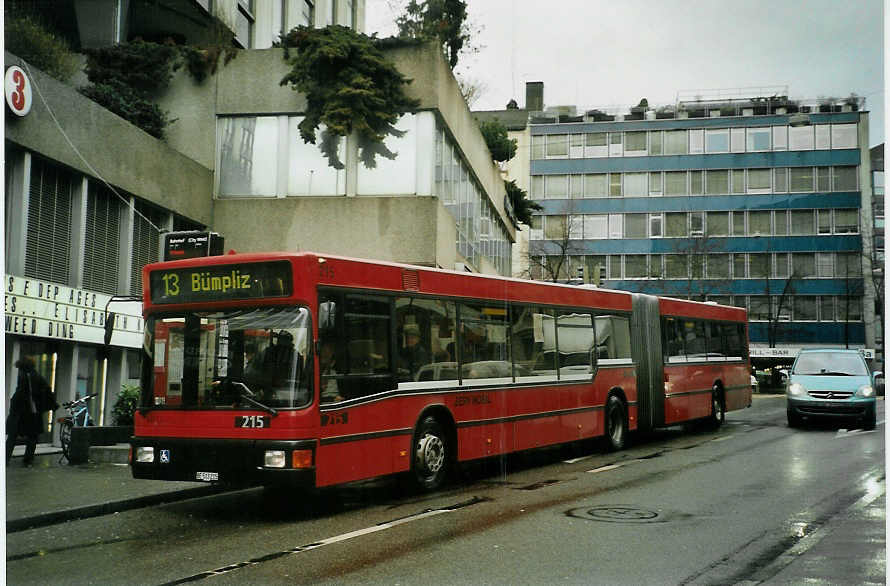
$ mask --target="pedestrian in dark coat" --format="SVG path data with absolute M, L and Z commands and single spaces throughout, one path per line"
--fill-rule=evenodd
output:
M 30 466 L 33 462 L 38 437 L 44 426 L 45 411 L 58 409 L 59 405 L 46 380 L 36 371 L 33 357 L 25 356 L 14 364 L 19 370 L 16 390 L 10 401 L 9 412 L 6 422 L 6 464 L 9 466 L 16 438 L 23 435 L 26 439 L 26 448 L 24 458 L 24 466 Z

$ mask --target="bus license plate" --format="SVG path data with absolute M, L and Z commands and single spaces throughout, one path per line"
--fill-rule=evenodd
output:
M 216 472 L 209 472 L 197 471 L 196 474 L 196 480 L 201 481 L 208 481 L 206 482 L 215 481 L 219 481 L 219 474 Z
M 260 416 L 256 415 L 244 416 L 240 415 L 235 417 L 235 427 L 242 428 L 253 428 L 257 429 L 270 427 L 271 423 L 271 420 L 269 416 Z

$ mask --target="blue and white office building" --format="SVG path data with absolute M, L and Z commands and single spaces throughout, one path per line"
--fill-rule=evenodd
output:
M 530 239 L 531 271 L 534 278 L 582 279 L 612 288 L 707 300 L 748 308 L 753 357 L 789 357 L 802 347 L 827 345 L 874 349 L 876 327 L 872 266 L 873 225 L 868 113 L 861 98 L 803 101 L 789 100 L 781 90 L 772 94 L 681 100 L 662 108 L 650 108 L 645 101 L 623 113 L 592 109 L 579 113 L 565 107 L 529 113 L 529 195 L 545 208 L 533 221 Z

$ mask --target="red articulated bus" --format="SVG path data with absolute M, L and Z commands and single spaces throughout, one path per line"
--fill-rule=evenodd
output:
M 737 308 L 616 291 L 511 279 L 309 253 L 272 253 L 217 256 L 152 264 L 143 269 L 145 333 L 141 400 L 135 418 L 131 463 L 134 478 L 325 486 L 405 472 L 422 488 L 435 490 L 458 463 L 527 449 L 603 436 L 611 449 L 622 449 L 628 432 L 703 420 L 719 426 L 726 411 L 750 406 L 751 396 L 745 310 Z

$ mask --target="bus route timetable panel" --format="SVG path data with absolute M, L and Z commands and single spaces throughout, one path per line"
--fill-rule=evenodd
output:
M 238 300 L 288 297 L 292 292 L 292 282 L 291 267 L 287 261 L 276 261 L 230 265 L 206 265 L 198 267 L 153 270 L 150 274 L 150 298 L 152 304 L 171 304 L 217 302 Z

